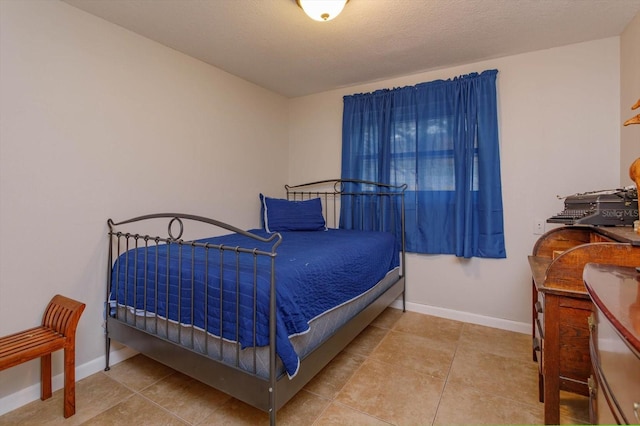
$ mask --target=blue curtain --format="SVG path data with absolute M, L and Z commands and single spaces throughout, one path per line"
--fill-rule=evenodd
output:
M 447 80 L 440 80 L 391 90 L 387 89 L 365 94 L 344 96 L 342 168 L 342 178 L 382 182 L 394 185 L 407 184 L 406 203 L 406 219 L 407 251 L 432 254 L 454 254 L 460 257 L 505 258 L 506 254 L 504 240 L 496 93 L 497 70 L 488 70 L 480 74 L 474 73 Z M 371 206 L 372 214 L 385 214 L 385 209 L 399 206 Z M 350 207 L 349 202 L 343 202 L 342 211 L 346 219 L 341 225 L 349 227 L 347 212 Z

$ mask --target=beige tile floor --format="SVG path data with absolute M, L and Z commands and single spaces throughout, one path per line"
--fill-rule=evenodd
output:
M 530 337 L 526 335 L 389 308 L 300 392 L 277 413 L 278 425 L 435 425 L 464 424 L 543 424 L 543 407 L 537 397 L 537 364 L 532 361 Z M 227 395 L 200 383 L 142 355 L 138 355 L 112 367 L 109 372 L 100 372 L 77 382 L 77 413 L 66 421 L 62 415 L 62 391 L 57 391 L 50 400 L 33 402 L 0 417 L 0 425 L 80 425 L 246 425 L 269 424 L 267 415 Z M 588 424 L 587 398 L 563 392 L 562 396 L 561 419 L 562 424 Z

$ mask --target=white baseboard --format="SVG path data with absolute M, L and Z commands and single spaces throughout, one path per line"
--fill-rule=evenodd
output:
M 458 321 L 480 325 L 527 334 L 531 334 L 531 324 L 523 323 L 514 321 L 491 317 L 443 308 L 414 303 L 406 302 L 406 310 L 410 311 Z M 402 309 L 402 304 L 401 300 L 396 300 L 391 305 L 392 308 Z
M 40 382 L 0 399 L 0 415 L 4 414 L 40 398 Z M 76 366 L 76 380 L 80 380 L 105 369 L 105 355 L 81 365 Z M 110 365 L 112 366 L 139 353 L 127 347 L 110 352 Z M 64 380 L 64 374 L 62 373 L 52 377 L 52 392 L 63 388 Z

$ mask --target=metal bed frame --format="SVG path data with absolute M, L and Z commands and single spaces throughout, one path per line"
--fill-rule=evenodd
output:
M 106 362 L 105 371 L 109 369 L 110 343 L 112 339 L 176 370 L 224 392 L 269 414 L 271 425 L 275 425 L 277 411 L 301 389 L 383 311 L 394 301 L 402 296 L 403 311 L 405 307 L 405 258 L 404 195 L 406 185 L 397 186 L 359 180 L 333 179 L 292 186 L 285 185 L 288 200 L 321 199 L 327 227 L 339 227 L 340 201 L 348 197 L 352 199 L 381 197 L 388 202 L 397 202 L 400 208 L 400 218 L 392 218 L 392 222 L 400 221 L 402 247 L 398 279 L 376 299 L 352 318 L 318 347 L 301 359 L 298 374 L 290 380 L 285 373 L 278 373 L 276 347 L 275 259 L 282 237 L 277 232 L 266 239 L 216 220 L 188 214 L 163 213 L 142 216 L 116 223 L 109 218 L 109 257 L 105 309 L 105 336 Z M 223 359 L 223 351 L 229 353 L 228 346 L 223 346 L 223 339 L 205 336 L 205 349 L 210 338 L 219 349 L 213 350 L 220 356 L 210 354 L 210 348 L 204 351 L 194 345 L 194 326 L 189 326 L 183 334 L 178 327 L 178 339 L 171 337 L 167 328 L 164 334 L 159 332 L 157 327 L 158 315 L 139 318 L 125 310 L 118 318 L 110 315 L 110 288 L 114 261 L 121 254 L 135 248 L 142 249 L 167 244 L 167 250 L 178 250 L 181 256 L 184 250 L 202 249 L 222 254 L 228 251 L 234 252 L 236 256 L 249 255 L 254 257 L 254 277 L 258 274 L 257 257 L 270 258 L 270 292 L 268 378 L 259 375 L 256 366 L 256 348 L 246 348 L 241 351 L 253 361 L 253 368 L 240 367 L 240 345 L 235 345 L 233 362 Z M 230 247 L 183 240 L 185 221 L 218 228 L 243 235 L 271 246 L 270 251 L 247 247 Z M 136 226 L 155 220 L 168 220 L 168 236 L 162 237 L 116 230 L 132 224 Z M 356 184 L 362 190 L 346 191 L 348 184 Z M 155 331 L 149 330 L 148 323 L 156 321 Z M 389 227 L 388 223 L 377 223 L 377 227 Z

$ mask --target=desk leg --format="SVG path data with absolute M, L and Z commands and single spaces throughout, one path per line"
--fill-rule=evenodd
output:
M 532 339 L 536 340 L 535 339 L 536 335 L 536 322 L 538 315 L 536 308 L 536 304 L 538 297 L 538 293 L 534 282 L 532 279 Z M 532 349 L 532 357 L 534 362 L 538 362 L 536 351 L 534 346 Z
M 548 293 L 545 297 L 544 347 L 543 362 L 544 390 L 544 420 L 545 424 L 559 424 L 560 418 L 559 412 L 560 396 L 560 365 L 559 323 L 558 319 L 559 311 L 559 297 Z

